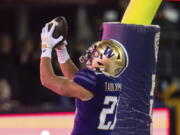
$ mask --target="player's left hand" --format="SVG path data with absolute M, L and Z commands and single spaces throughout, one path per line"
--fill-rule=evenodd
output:
M 55 23 L 53 23 L 53 24 L 49 31 L 48 30 L 48 22 L 42 30 L 41 35 L 41 40 L 42 50 L 44 48 L 48 48 L 52 49 L 54 47 L 60 42 L 62 41 L 63 37 L 64 36 L 59 36 L 59 38 L 53 38 L 52 34 L 55 28 Z

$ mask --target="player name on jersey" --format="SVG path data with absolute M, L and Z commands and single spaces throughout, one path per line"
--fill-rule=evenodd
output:
M 113 91 L 111 92 L 116 91 L 120 91 L 122 87 L 121 83 L 113 83 L 105 82 L 105 91 Z

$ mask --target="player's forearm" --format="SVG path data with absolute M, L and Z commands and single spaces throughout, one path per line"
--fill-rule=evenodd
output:
M 41 58 L 40 67 L 40 77 L 42 85 L 46 85 L 52 82 L 49 82 L 53 79 L 50 79 L 54 76 L 54 72 L 51 64 L 51 59 L 46 57 L 42 57 L 44 58 Z
M 66 45 L 62 45 L 64 46 L 60 46 L 60 48 L 56 48 L 56 52 L 58 59 L 59 64 L 61 68 L 62 73 L 63 71 L 64 76 L 71 80 L 75 75 L 77 73 L 78 69 L 75 64 L 74 64 L 70 58 L 70 57 L 66 48 Z
M 73 78 L 78 71 L 78 69 L 74 63 L 73 63 L 71 59 L 69 59 L 65 62 L 67 63 L 60 64 L 61 70 L 63 72 L 64 76 L 71 80 L 72 78 L 73 80 Z
M 49 58 L 43 57 L 45 58 L 41 58 L 40 69 L 40 76 L 42 85 L 56 93 L 63 96 L 70 96 L 69 92 L 68 91 L 68 86 L 69 80 L 68 80 L 65 78 L 56 76 L 54 73 L 53 68 L 51 63 L 51 59 Z

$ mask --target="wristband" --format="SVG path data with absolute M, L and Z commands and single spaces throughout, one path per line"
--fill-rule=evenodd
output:
M 58 60 L 59 63 L 62 64 L 64 63 L 70 58 L 65 45 L 64 45 L 60 48 L 62 49 L 56 49 L 56 52 Z
M 42 49 L 41 58 L 46 57 L 50 58 L 51 60 L 52 55 L 51 57 L 52 52 L 52 48 L 44 48 Z

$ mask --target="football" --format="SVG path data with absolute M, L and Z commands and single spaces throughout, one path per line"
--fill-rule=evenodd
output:
M 61 16 L 57 17 L 50 22 L 48 26 L 48 32 L 50 30 L 54 22 L 55 24 L 56 25 L 54 30 L 52 34 L 53 38 L 57 38 L 62 35 L 63 36 L 63 40 L 60 42 L 62 42 L 66 39 L 68 32 L 68 25 L 66 20 L 65 17 Z

